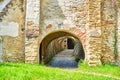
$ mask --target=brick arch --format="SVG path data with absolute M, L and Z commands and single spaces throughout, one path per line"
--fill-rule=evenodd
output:
M 40 60 L 43 60 L 42 62 L 44 63 L 45 61 L 44 59 L 45 59 L 45 56 L 46 56 L 45 50 L 48 45 L 52 40 L 59 38 L 59 37 L 64 37 L 64 36 L 71 36 L 77 39 L 81 42 L 85 53 L 84 54 L 86 55 L 86 46 L 85 46 L 85 33 L 81 32 L 80 29 L 76 29 L 76 28 L 74 28 L 69 30 L 54 30 L 54 31 L 50 32 L 40 40 L 40 42 L 39 42 L 40 46 L 39 49 L 41 48 L 42 49 L 42 52 L 39 52 L 39 62 Z M 42 55 L 42 57 L 40 57 Z M 40 59 L 40 58 L 42 58 L 42 59 Z M 39 50 L 39 51 L 41 51 Z M 42 47 L 42 48 L 41 47 Z

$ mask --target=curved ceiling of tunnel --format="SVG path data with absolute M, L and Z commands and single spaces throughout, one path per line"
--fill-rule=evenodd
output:
M 46 55 L 45 49 L 46 50 L 48 45 L 50 44 L 48 43 L 52 43 L 50 42 L 60 37 L 64 37 L 71 36 L 79 40 L 79 38 L 77 37 L 78 36 L 73 33 L 69 31 L 65 30 L 58 30 L 54 31 L 50 33 L 49 33 L 43 38 L 41 42 L 44 46 L 42 48 L 41 46 L 40 57 L 41 55 L 45 57 Z M 80 42 L 81 42 L 81 41 L 80 40 Z M 83 50 L 84 50 L 84 49 L 83 48 Z M 41 53 L 41 51 L 42 51 L 42 52 Z M 42 58 L 41 57 L 41 59 L 42 59 Z M 43 59 L 43 61 L 44 61 L 44 60 Z
M 46 43 L 43 45 L 48 45 L 51 41 L 60 37 L 69 36 L 73 36 L 73 37 L 78 39 L 78 37 L 74 34 L 68 31 L 64 30 L 56 30 L 58 31 L 54 31 L 48 34 L 43 38 L 41 42 L 44 41 Z

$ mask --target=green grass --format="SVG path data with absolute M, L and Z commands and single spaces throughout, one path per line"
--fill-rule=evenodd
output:
M 82 63 L 84 64 L 79 65 L 79 71 L 81 71 L 81 70 L 85 72 L 93 72 L 93 73 L 106 75 L 115 76 L 120 78 L 120 67 L 117 66 L 112 64 L 106 64 L 99 66 L 94 67 L 90 66 L 86 65 L 88 64 Z
M 0 63 L 0 80 L 119 80 L 116 78 L 114 78 L 114 76 L 120 78 L 120 68 L 116 66 L 111 65 L 107 65 L 95 67 L 90 67 L 85 64 L 81 64 L 81 66 L 79 66 L 79 68 L 71 70 L 69 69 L 63 69 L 47 67 L 43 65 L 33 64 L 16 63 Z M 107 75 L 105 74 L 110 75 L 108 76 L 103 76 L 105 75 Z M 102 75 L 98 75 L 98 74 L 102 74 Z M 113 77 L 108 77 L 111 76 Z M 94 73 L 96 74 L 93 74 Z

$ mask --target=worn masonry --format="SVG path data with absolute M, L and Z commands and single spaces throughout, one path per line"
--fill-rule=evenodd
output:
M 0 1 L 0 62 L 5 61 L 15 62 L 36 63 L 41 63 L 45 64 L 46 63 L 54 56 L 60 51 L 69 48 L 70 41 L 70 39 L 73 44 L 74 47 L 78 40 L 79 41 L 84 52 L 84 61 L 86 61 L 89 65 L 94 66 L 100 65 L 103 63 L 111 62 L 112 63 L 120 64 L 120 43 L 119 45 L 120 37 L 119 33 L 120 19 L 120 13 L 119 15 L 120 10 L 117 1 L 113 0 L 92 0 L 94 1 L 88 0 L 5 0 L 1 2 Z

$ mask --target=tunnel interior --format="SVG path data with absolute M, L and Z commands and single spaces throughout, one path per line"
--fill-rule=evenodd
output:
M 40 45 L 39 52 L 39 62 L 49 66 L 55 67 L 68 68 L 74 68 L 78 66 L 78 63 L 80 60 L 84 60 L 85 56 L 84 50 L 82 44 L 78 38 L 71 34 L 67 32 L 55 32 L 53 35 L 52 33 L 46 36 L 42 41 Z M 57 34 L 59 35 L 54 35 Z
M 71 38 L 67 38 L 67 43 L 68 49 L 74 49 L 74 42 Z

